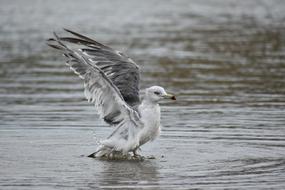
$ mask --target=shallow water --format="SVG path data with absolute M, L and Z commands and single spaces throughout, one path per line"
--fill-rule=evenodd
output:
M 13 1 L 1 0 L 0 5 L 0 132 L 0 189 L 134 189 L 138 188 L 159 189 L 279 189 L 285 188 L 285 55 L 285 4 L 282 0 L 264 1 L 251 0 L 246 2 L 209 0 L 195 1 L 182 0 L 178 1 L 85 1 L 81 3 L 75 0 L 63 1 L 17 0 Z M 94 108 L 84 100 L 82 82 L 65 66 L 59 54 L 46 46 L 44 40 L 50 37 L 52 31 L 60 31 L 63 26 L 88 35 L 117 49 L 124 51 L 142 67 L 142 88 L 157 84 L 176 94 L 178 99 L 176 102 L 166 102 L 162 104 L 162 133 L 159 139 L 142 147 L 142 155 L 153 155 L 158 159 L 141 162 L 110 162 L 91 159 L 85 156 L 96 150 L 96 140 L 106 137 L 112 131 L 96 116 Z

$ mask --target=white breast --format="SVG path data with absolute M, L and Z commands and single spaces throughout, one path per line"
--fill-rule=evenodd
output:
M 159 135 L 160 131 L 160 108 L 158 104 L 153 105 L 149 105 L 143 104 L 139 107 L 139 109 L 141 116 L 141 121 L 143 122 L 144 126 L 144 127 L 139 134 L 140 144 L 141 145 L 151 140 L 153 140 Z

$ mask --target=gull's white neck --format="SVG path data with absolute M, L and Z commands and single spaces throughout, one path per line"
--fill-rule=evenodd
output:
M 158 106 L 159 108 L 159 106 L 158 102 L 155 102 L 146 98 L 144 99 L 143 100 L 141 105 L 144 106 L 150 107 L 154 107 Z
M 158 123 L 156 122 L 160 123 L 160 107 L 158 103 L 158 102 L 150 100 L 152 99 L 145 98 L 142 102 L 140 108 L 140 112 L 143 120 L 150 125 L 154 125 L 155 124 L 152 122 Z M 149 122 L 150 120 L 150 124 Z
M 158 103 L 159 102 L 155 102 L 148 99 L 144 99 L 142 102 L 142 104 L 140 106 L 140 113 L 142 117 L 143 122 L 145 123 L 146 127 L 150 127 L 156 125 L 154 126 L 160 125 L 160 107 Z

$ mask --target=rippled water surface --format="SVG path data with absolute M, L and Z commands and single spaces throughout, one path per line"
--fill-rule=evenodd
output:
M 82 1 L 1 0 L 0 5 L 0 179 L 0 189 L 133 189 L 139 188 L 156 189 L 285 189 L 285 23 L 285 2 L 281 0 L 222 1 L 218 0 L 142 1 Z M 45 39 L 51 37 L 53 31 L 60 31 L 64 27 L 83 33 L 126 53 L 142 67 L 142 89 L 154 84 L 164 86 L 168 91 L 176 93 L 178 100 L 174 102 L 166 102 L 161 106 L 163 129 L 159 139 L 142 147 L 142 155 L 154 155 L 157 159 L 141 162 L 110 162 L 91 159 L 85 156 L 96 150 L 96 140 L 106 137 L 112 131 L 97 116 L 94 108 L 84 100 L 82 82 L 66 67 L 60 55 L 45 45 Z

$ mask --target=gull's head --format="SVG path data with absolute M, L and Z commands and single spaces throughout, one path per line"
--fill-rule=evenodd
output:
M 156 102 L 156 103 L 163 99 L 169 99 L 176 100 L 175 96 L 171 94 L 166 93 L 166 92 L 163 87 L 157 86 L 153 86 L 151 87 L 146 89 L 146 94 L 145 98 L 151 101 L 152 102 Z

